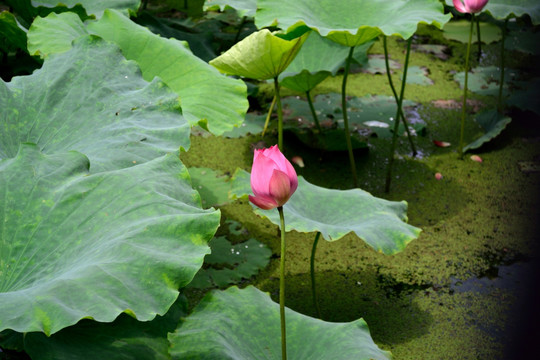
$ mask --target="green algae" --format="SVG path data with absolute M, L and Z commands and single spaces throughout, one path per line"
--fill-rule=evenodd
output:
M 448 45 L 453 55 L 448 61 L 439 60 L 432 55 L 415 52 L 411 53 L 411 65 L 428 67 L 433 86 L 407 85 L 406 98 L 422 103 L 417 112 L 428 124 L 427 135 L 414 137 L 421 156 L 413 158 L 406 138 L 399 138 L 391 194 L 384 194 L 384 178 L 389 151 L 389 140 L 372 138 L 369 151 L 357 151 L 357 169 L 361 188 L 376 196 L 409 202 L 408 221 L 424 230 L 402 253 L 390 256 L 377 253 L 351 233 L 335 243 L 319 242 L 316 260 L 316 275 L 322 318 L 328 321 L 352 321 L 362 316 L 367 322 L 374 340 L 384 349 L 392 351 L 396 359 L 496 359 L 502 357 L 509 313 L 518 295 L 507 289 L 493 289 L 485 294 L 474 291 L 454 292 L 452 283 L 482 276 L 501 263 L 509 263 L 536 255 L 538 236 L 534 228 L 538 218 L 539 174 L 520 172 L 518 161 L 538 162 L 540 155 L 540 134 L 535 125 L 540 120 L 529 113 L 513 113 L 514 120 L 501 135 L 475 152 L 484 160 L 480 164 L 469 159 L 459 160 L 456 152 L 459 135 L 460 107 L 444 108 L 436 100 L 449 100 L 459 104 L 462 92 L 452 74 L 462 70 L 463 45 L 446 41 L 433 30 L 421 28 L 420 36 L 432 35 L 436 42 Z M 237 167 L 250 171 L 253 147 L 275 144 L 276 138 L 272 131 L 263 138 L 254 135 L 236 139 L 192 136 L 192 148 L 180 156 L 187 166 L 209 167 L 231 175 Z M 316 314 L 311 299 L 309 261 L 314 234 L 292 232 L 287 233 L 286 306 L 311 316 Z M 279 250 L 278 228 L 268 221 L 257 217 L 245 199 L 220 207 L 224 218 L 238 221 L 276 254 L 270 264 L 249 282 L 278 299 L 279 279 L 278 258 Z M 306 148 L 291 138 L 285 137 L 286 157 L 301 156 L 306 166 L 295 170 L 313 184 L 330 188 L 346 189 L 351 187 L 347 154 L 322 152 Z M 351 75 L 348 90 L 350 96 L 363 96 L 370 94 L 391 95 L 386 76 L 357 73 Z M 471 94 L 476 108 L 470 107 L 465 132 L 467 141 L 473 141 L 482 131 L 472 120 L 472 113 L 496 104 L 493 98 Z M 312 94 L 340 91 L 341 80 L 339 76 L 325 80 Z M 396 38 L 389 41 L 391 58 L 402 63 L 404 43 Z M 261 103 L 272 97 L 270 87 L 262 84 L 259 95 Z M 485 46 L 488 62 L 496 63 L 496 46 Z M 452 143 L 448 148 L 435 147 L 433 139 Z M 203 293 L 193 291 L 190 295 L 193 306 Z M 376 43 L 369 53 L 382 53 L 381 43 Z M 522 68 L 528 68 L 527 58 L 520 57 Z M 397 70 L 393 77 L 399 88 L 399 74 Z M 442 173 L 442 180 L 435 179 L 434 173 Z M 284 89 L 284 96 L 295 94 Z

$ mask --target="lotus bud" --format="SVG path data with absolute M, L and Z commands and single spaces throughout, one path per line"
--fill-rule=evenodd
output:
M 282 206 L 287 202 L 298 186 L 298 180 L 296 172 L 291 164 L 280 151 L 277 144 L 267 149 L 255 150 L 251 176 L 251 186 L 254 196 L 250 195 L 248 200 L 261 209 L 268 210 Z
M 472 14 L 481 12 L 485 5 L 487 4 L 488 0 L 453 0 L 454 7 L 460 12 L 463 13 L 470 13 Z

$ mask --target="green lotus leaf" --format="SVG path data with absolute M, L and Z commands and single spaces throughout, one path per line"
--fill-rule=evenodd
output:
M 227 7 L 235 9 L 237 12 L 238 16 L 243 17 L 243 16 L 252 17 L 255 15 L 257 8 L 257 0 L 206 0 L 202 8 L 207 11 L 209 10 L 216 11 L 214 10 L 224 11 Z
M 448 39 L 458 41 L 464 43 L 468 42 L 470 30 L 470 21 L 466 20 L 462 20 L 458 21 L 453 21 L 444 25 L 443 32 L 443 36 Z M 488 44 L 499 41 L 501 38 L 501 31 L 499 27 L 490 23 L 481 22 L 480 27 L 481 41 Z M 474 25 L 473 30 L 472 43 L 478 43 L 477 27 Z
M 65 328 L 49 337 L 42 333 L 36 332 L 27 333 L 24 338 L 25 350 L 34 360 L 83 360 L 99 358 L 110 360 L 127 360 L 131 359 L 144 360 L 166 360 L 170 359 L 168 352 L 169 345 L 167 334 L 175 330 L 180 318 L 187 315 L 187 299 L 182 294 L 165 315 L 157 316 L 153 321 L 141 322 L 124 313 L 111 323 L 100 323 L 92 320 L 84 319 L 72 326 Z
M 214 36 L 222 30 L 215 22 L 207 21 L 212 24 L 205 27 L 206 23 L 198 24 L 192 24 L 189 22 L 191 19 L 186 20 L 170 19 L 160 17 L 145 11 L 136 16 L 138 17 L 131 19 L 140 25 L 146 27 L 154 33 L 166 38 L 173 38 L 178 40 L 187 42 L 192 53 L 201 59 L 207 62 L 216 57 L 216 44 L 219 40 Z
M 234 286 L 224 291 L 214 291 L 206 295 L 190 316 L 184 320 L 174 333 L 168 334 L 171 345 L 170 353 L 173 359 L 215 359 L 226 360 L 281 359 L 280 324 L 279 305 L 271 300 L 270 296 L 251 286 L 241 290 Z M 380 350 L 372 339 L 366 322 L 361 319 L 347 323 L 333 323 L 309 317 L 286 308 L 287 342 L 288 358 L 298 360 L 391 359 L 390 353 Z
M 540 98 L 540 78 L 532 78 L 526 83 L 523 89 L 516 90 L 507 100 L 507 104 L 513 106 L 517 107 L 523 110 L 529 110 L 534 112 L 540 116 L 540 102 L 532 100 Z
M 76 5 L 70 6 L 66 5 L 66 3 L 61 1 L 50 1 L 46 4 L 45 1 L 23 0 L 5 0 L 5 1 L 17 15 L 17 18 L 23 27 L 28 28 L 35 17 L 39 16 L 44 17 L 52 13 L 58 13 L 71 12 L 77 14 L 83 21 L 91 18 L 95 18 L 95 16 L 89 16 L 85 8 L 81 5 L 81 1 L 77 1 Z M 92 0 L 86 0 L 87 3 Z M 54 5 L 50 4 L 54 3 Z
M 157 76 L 180 96 L 183 115 L 191 125 L 199 123 L 215 135 L 219 135 L 241 124 L 248 106 L 245 84 L 241 80 L 229 78 L 222 75 L 214 68 L 192 54 L 183 42 L 173 39 L 166 39 L 133 22 L 115 10 L 106 10 L 101 20 L 89 22 L 85 32 L 97 35 L 118 45 L 127 59 L 136 61 L 145 80 L 150 81 Z M 29 31 L 29 46 L 34 53 L 38 52 L 41 56 L 49 54 L 54 49 L 53 44 L 62 43 L 63 47 L 81 34 L 77 31 L 69 31 L 73 29 L 81 30 L 82 23 L 78 25 L 73 24 L 75 18 L 61 15 L 44 18 L 36 18 Z M 57 30 L 65 27 L 69 30 L 61 33 Z M 156 54 L 159 54 L 160 61 L 156 61 Z M 67 26 L 61 23 L 67 21 Z
M 226 74 L 261 80 L 271 79 L 276 77 L 284 71 L 292 61 L 300 49 L 308 34 L 302 36 L 291 40 L 287 40 L 275 35 L 265 28 L 250 35 L 239 42 L 222 55 L 209 62 L 220 71 Z
M 210 168 L 206 168 L 190 167 L 189 171 L 193 186 L 193 188 L 197 190 L 201 196 L 203 207 L 207 208 L 213 206 L 218 206 L 229 202 L 228 193 L 230 189 L 229 176 Z
M 0 161 L 0 198 L 4 199 L 0 219 L 2 225 L 0 267 L 0 330 L 12 329 L 18 332 L 40 331 L 50 335 L 85 318 L 91 318 L 101 322 L 111 322 L 123 311 L 143 322 L 166 312 L 178 296 L 178 289 L 188 284 L 202 265 L 204 255 L 208 253 L 207 241 L 211 239 L 219 224 L 219 211 L 201 209 L 199 195 L 192 189 L 187 170 L 175 155 L 170 154 L 131 168 L 88 175 L 89 161 L 83 154 L 73 152 L 50 155 L 43 155 L 35 144 L 22 144 L 16 157 Z
M 140 5 L 141 1 L 139 0 L 113 0 L 115 1 L 107 0 L 31 0 L 32 4 L 35 8 L 39 6 L 51 8 L 62 5 L 71 8 L 81 4 L 89 15 L 96 15 L 97 17 L 101 17 L 105 9 L 115 9 L 121 11 L 125 14 L 132 13 L 136 13 Z
M 497 96 L 499 92 L 500 70 L 497 66 L 488 66 L 486 67 L 479 67 L 471 69 L 471 71 L 468 76 L 468 90 L 475 93 L 488 96 Z M 506 68 L 503 87 L 503 95 L 508 95 L 511 85 L 515 85 L 517 71 L 512 69 Z M 459 72 L 454 75 L 454 79 L 458 82 L 462 89 L 464 86 L 465 72 Z
M 178 147 L 189 148 L 189 125 L 181 115 L 178 97 L 157 78 L 151 84 L 143 80 L 135 63 L 126 61 L 116 46 L 94 36 L 86 36 L 77 40 L 69 51 L 49 56 L 41 69 L 28 76 L 14 77 L 10 83 L 0 82 L 0 110 L 3 121 L 0 125 L 0 159 L 16 156 L 21 142 L 34 142 L 47 154 L 75 150 L 83 153 L 90 159 L 92 173 L 126 167 L 156 158 L 170 152 L 178 152 Z
M 394 118 L 396 114 L 397 106 L 394 98 L 390 96 L 378 96 L 353 97 L 348 100 L 349 112 L 349 125 L 352 130 L 365 138 L 364 142 L 367 141 L 367 137 L 373 133 L 382 138 L 391 138 L 394 125 Z M 341 95 L 336 93 L 316 95 L 313 104 L 322 124 L 330 122 L 334 124 L 339 129 L 344 129 L 343 117 L 341 107 Z M 308 103 L 304 100 L 293 97 L 287 97 L 282 100 L 283 108 L 287 110 L 287 114 L 284 118 L 285 121 L 284 128 L 288 130 L 300 129 L 306 127 L 311 128 L 311 113 Z M 424 130 L 425 124 L 423 121 L 419 120 L 409 125 L 418 133 Z M 409 100 L 403 100 L 403 108 L 411 107 L 416 104 Z M 339 150 L 345 150 L 345 144 L 339 136 L 334 139 L 342 146 Z M 402 136 L 406 129 L 400 124 L 398 131 L 398 135 Z M 299 118 L 302 122 L 302 126 L 298 126 Z M 407 108 L 404 113 L 407 115 Z
M 310 32 L 304 44 L 294 59 L 286 69 L 286 70 L 279 75 L 281 85 L 293 90 L 300 92 L 304 92 L 309 91 L 329 76 L 336 74 L 339 69 L 343 66 L 349 51 L 346 47 L 340 45 L 321 36 L 315 32 Z
M 257 4 L 258 10 L 255 16 L 255 22 L 258 27 L 277 26 L 287 32 L 294 31 L 297 27 L 305 25 L 317 31 L 323 36 L 348 47 L 360 45 L 373 39 L 381 34 L 390 35 L 397 35 L 406 39 L 413 35 L 417 28 L 418 23 L 425 23 L 434 25 L 440 28 L 450 19 L 450 14 L 443 14 L 443 5 L 437 0 L 412 0 L 390 1 L 362 0 L 321 0 L 317 1 L 305 0 L 258 0 Z
M 336 241 L 349 233 L 353 232 L 376 250 L 388 254 L 393 254 L 403 250 L 408 243 L 419 236 L 420 229 L 406 223 L 407 219 L 407 205 L 406 201 L 396 202 L 378 198 L 361 189 L 343 190 L 326 189 L 309 183 L 300 175 L 298 189 L 284 206 L 284 211 L 287 231 L 294 230 L 300 232 L 312 232 L 319 231 L 326 241 Z M 249 186 L 250 174 L 238 168 L 233 178 L 232 186 L 234 197 L 240 198 L 252 193 Z M 276 225 L 280 224 L 279 214 L 276 209 L 266 211 L 253 206 L 257 214 L 267 218 Z
M 87 30 L 77 14 L 69 12 L 59 14 L 53 13 L 44 18 L 38 17 L 32 24 L 29 31 L 28 50 L 31 55 L 38 55 L 44 58 L 50 54 L 59 53 L 67 51 L 72 48 L 72 41 L 77 38 L 88 34 Z
M 239 138 L 245 136 L 249 134 L 258 134 L 262 133 L 267 115 L 263 114 L 259 115 L 252 113 L 247 113 L 244 122 L 239 127 L 227 132 L 223 133 L 222 136 L 232 138 Z
M 479 114 L 475 117 L 475 121 L 482 127 L 485 132 L 482 136 L 477 139 L 463 148 L 463 152 L 481 147 L 484 143 L 488 142 L 501 133 L 511 121 L 512 119 L 509 117 L 499 113 L 496 109 L 490 109 Z
M 26 30 L 21 26 L 19 24 L 13 14 L 7 11 L 2 11 L 0 14 L 0 35 L 1 33 L 3 38 L 0 42 L 0 50 L 1 50 L 7 53 L 14 50 L 19 49 L 26 51 L 26 45 L 27 41 Z
M 428 85 L 432 85 L 433 81 L 428 77 L 429 73 L 429 69 L 425 67 L 413 66 L 409 66 L 407 72 L 407 83 L 414 84 L 423 85 L 427 86 Z M 400 78 L 401 82 L 403 79 L 403 75 L 401 75 Z
M 535 25 L 540 23 L 540 5 L 538 1 L 534 0 L 489 0 L 483 10 L 490 13 L 495 19 L 504 19 L 512 17 L 520 17 L 526 14 L 530 16 Z M 446 5 L 453 6 L 452 0 L 446 0 Z
M 197 274 L 193 280 L 188 286 L 198 288 L 205 288 L 217 286 L 225 286 L 238 283 L 244 279 L 248 279 L 257 274 L 260 270 L 268 265 L 272 252 L 267 246 L 254 239 L 250 239 L 244 242 L 232 245 L 226 237 L 221 236 L 213 238 L 209 243 L 212 252 L 205 257 L 205 266 Z

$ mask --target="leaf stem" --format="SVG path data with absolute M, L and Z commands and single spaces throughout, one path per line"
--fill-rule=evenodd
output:
M 306 95 L 309 106 L 312 113 L 313 118 L 316 126 L 319 131 L 322 132 L 322 129 L 317 116 L 313 103 L 311 97 L 309 89 L 307 92 L 306 90 Z
M 316 310 L 318 318 L 321 319 L 321 313 L 317 299 L 316 291 L 315 272 L 315 257 L 317 245 L 321 234 L 322 233 L 318 232 L 317 233 L 314 240 L 311 254 L 310 265 L 311 282 L 312 288 L 312 293 L 314 306 Z
M 281 101 L 280 96 L 280 89 L 279 87 L 278 76 L 274 77 L 274 85 L 276 102 L 277 106 L 278 120 L 278 147 L 281 152 L 283 152 L 283 118 Z
M 354 157 L 350 135 L 350 131 L 349 127 L 347 110 L 346 91 L 347 79 L 354 50 L 354 46 L 351 47 L 346 61 L 345 66 L 343 77 L 342 88 L 342 109 L 344 122 L 346 141 L 350 163 L 351 170 L 353 178 L 353 184 L 355 188 L 358 187 L 358 182 Z
M 275 106 L 276 100 L 276 96 L 274 95 L 267 115 L 262 133 L 262 135 L 260 136 L 264 137 L 266 131 L 272 114 L 273 110 Z
M 243 28 L 246 23 L 247 19 L 247 16 L 243 16 L 237 32 L 235 36 L 234 43 L 235 45 L 238 41 Z
M 387 36 L 383 36 L 383 44 L 385 56 L 385 64 L 388 80 L 396 102 L 396 104 L 399 104 L 397 92 L 396 91 L 391 77 L 391 73 L 389 63 L 389 59 L 387 45 Z M 398 110 L 400 117 L 403 121 L 403 123 L 407 133 L 409 142 L 410 143 L 413 156 L 414 157 L 418 154 L 414 144 L 405 115 L 404 115 L 402 107 L 398 105 Z M 405 67 L 404 72 L 406 73 L 408 69 Z
M 395 119 L 393 134 L 391 149 L 390 153 L 385 186 L 385 192 L 388 193 L 390 189 L 391 180 L 392 174 L 392 169 L 394 158 L 395 149 L 397 144 L 397 138 L 399 127 L 399 112 L 401 108 L 403 100 L 407 76 L 407 72 L 411 45 L 412 41 L 412 35 L 407 42 L 407 50 L 405 60 L 403 77 L 401 85 L 400 95 L 398 99 L 398 107 Z
M 285 300 L 285 278 L 284 280 L 285 272 L 284 270 L 285 266 L 285 223 L 283 211 L 283 207 L 277 207 L 280 216 L 281 232 L 281 245 L 280 268 L 280 291 L 279 295 L 280 305 L 280 312 L 281 336 L 282 360 L 287 360 L 286 339 L 286 329 L 285 308 L 284 304 Z
M 474 21 L 474 14 L 470 14 L 472 15 L 470 29 L 466 55 L 465 71 L 464 86 L 464 90 L 462 110 L 461 126 L 460 131 L 460 138 L 458 152 L 460 159 L 463 159 L 464 132 L 466 111 L 466 107 L 468 84 L 469 60 L 470 54 L 470 50 L 472 41 L 472 37 Z

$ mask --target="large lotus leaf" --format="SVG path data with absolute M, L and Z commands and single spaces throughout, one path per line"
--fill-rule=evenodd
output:
M 466 20 L 462 20 L 458 21 L 453 21 L 444 25 L 443 32 L 443 36 L 448 39 L 458 41 L 464 43 L 468 42 L 470 30 L 470 21 Z M 480 27 L 481 41 L 488 44 L 499 41 L 501 38 L 501 31 L 499 27 L 490 23 L 481 22 Z M 478 42 L 477 27 L 473 25 L 473 33 L 472 42 L 474 43 Z
M 180 96 L 183 115 L 192 124 L 200 123 L 214 134 L 219 135 L 241 124 L 248 106 L 245 84 L 240 80 L 229 78 L 222 75 L 214 68 L 192 54 L 183 42 L 173 39 L 166 39 L 133 22 L 115 10 L 106 10 L 102 18 L 98 21 L 89 22 L 86 28 L 86 32 L 94 34 L 117 44 L 126 58 L 137 62 L 145 79 L 149 81 L 157 76 Z M 47 55 L 53 50 L 52 45 L 60 42 L 66 45 L 79 35 L 78 31 L 67 31 L 61 34 L 56 29 L 63 28 L 81 30 L 80 25 L 73 25 L 74 18 L 61 14 L 54 17 L 36 18 L 29 31 L 29 47 L 43 55 Z M 69 25 L 61 25 L 65 21 Z
M 21 142 L 35 142 L 46 154 L 75 150 L 85 154 L 91 161 L 92 172 L 122 168 L 150 160 L 170 152 L 177 152 L 179 146 L 187 148 L 189 144 L 189 125 L 181 115 L 177 95 L 169 89 L 157 78 L 151 84 L 143 80 L 135 63 L 126 61 L 116 46 L 96 37 L 89 36 L 79 39 L 69 51 L 49 57 L 41 69 L 28 76 L 16 77 L 9 83 L 0 82 L 0 109 L 3 120 L 0 126 L 0 159 L 15 156 Z
M 251 286 L 241 290 L 234 286 L 224 291 L 214 291 L 209 293 L 169 338 L 171 345 L 170 353 L 173 359 L 215 359 L 226 360 L 281 359 L 280 322 L 279 305 L 271 300 L 270 296 Z M 333 323 L 309 317 L 286 308 L 287 342 L 288 358 L 296 360 L 309 360 L 390 359 L 390 353 L 383 351 L 373 342 L 366 322 L 361 319 L 347 323 Z
M 534 24 L 540 24 L 540 3 L 536 0 L 489 0 L 484 8 L 484 10 L 490 13 L 494 18 L 501 19 L 505 19 L 511 17 L 519 17 L 528 14 L 531 18 Z M 446 0 L 447 5 L 453 6 L 452 0 Z
M 188 286 L 198 288 L 205 288 L 217 286 L 225 286 L 238 283 L 244 279 L 248 279 L 252 276 L 256 275 L 261 269 L 268 265 L 272 251 L 265 245 L 254 239 L 250 239 L 244 242 L 233 245 L 228 241 L 226 237 L 216 237 L 209 242 L 211 253 L 205 257 L 205 266 L 197 274 L 193 280 Z
M 255 15 L 257 8 L 257 0 L 206 0 L 203 7 L 204 10 L 217 10 L 224 11 L 228 7 L 235 9 L 240 17 L 246 16 L 248 17 L 252 17 Z
M 288 32 L 292 31 L 299 26 L 306 25 L 332 40 L 346 46 L 354 46 L 362 44 L 377 37 L 381 33 L 388 35 L 397 35 L 407 39 L 415 33 L 418 23 L 432 24 L 440 28 L 450 19 L 450 14 L 443 14 L 443 5 L 437 0 L 411 0 L 389 1 L 367 0 L 297 0 L 293 1 L 285 0 L 258 0 L 257 4 L 258 8 L 255 18 L 255 22 L 258 28 L 274 25 L 279 27 Z
M 73 40 L 88 33 L 83 23 L 77 14 L 69 12 L 59 14 L 53 13 L 43 18 L 39 17 L 33 22 L 29 30 L 28 51 L 31 55 L 37 55 L 44 57 L 50 54 L 65 52 L 71 49 Z
M 499 113 L 496 109 L 491 109 L 481 113 L 476 116 L 475 121 L 485 130 L 485 134 L 471 143 L 467 145 L 463 148 L 463 152 L 481 147 L 484 143 L 488 142 L 495 137 L 498 136 L 511 121 L 512 119 L 509 117 Z
M 403 250 L 408 243 L 419 236 L 420 229 L 406 223 L 407 219 L 407 205 L 406 201 L 396 202 L 375 197 L 362 189 L 342 190 L 326 189 L 309 183 L 300 175 L 298 189 L 284 206 L 285 221 L 287 231 L 294 230 L 300 232 L 312 232 L 319 231 L 326 241 L 335 241 L 352 232 L 378 251 L 387 254 L 393 254 Z M 249 183 L 250 174 L 238 168 L 232 180 L 232 198 L 241 198 L 252 193 Z M 279 214 L 276 209 L 266 211 L 253 206 L 257 214 L 267 218 L 276 225 L 280 224 Z
M 123 11 L 127 16 L 128 12 L 136 13 L 140 5 L 141 1 L 139 0 L 113 0 L 115 1 L 107 0 L 32 0 L 32 5 L 35 7 L 41 6 L 51 8 L 61 5 L 70 7 L 71 8 L 81 4 L 89 15 L 96 15 L 98 18 L 102 15 L 105 9 L 114 9 Z
M 199 196 L 191 187 L 187 170 L 175 155 L 167 155 L 152 161 L 125 169 L 88 175 L 89 162 L 85 156 L 76 152 L 51 155 L 43 155 L 34 144 L 22 144 L 17 157 L 0 161 L 0 197 L 3 203 L 0 215 L 1 233 L 0 280 L 0 330 L 11 329 L 20 332 L 40 331 L 49 335 L 88 317 L 105 323 L 113 320 L 123 311 L 141 321 L 151 320 L 158 314 L 165 314 L 178 295 L 178 289 L 188 284 L 202 265 L 204 256 L 209 250 L 206 242 L 212 237 L 219 224 L 219 211 L 201 209 Z
M 287 40 L 273 34 L 268 29 L 264 29 L 250 35 L 239 42 L 223 54 L 209 63 L 225 74 L 242 76 L 243 77 L 262 80 L 275 78 L 287 68 L 294 58 L 308 35 L 307 33 L 302 36 L 291 40 Z
M 310 90 L 330 75 L 335 75 L 339 69 L 344 63 L 349 51 L 348 48 L 342 46 L 321 36 L 316 32 L 311 32 L 300 50 L 294 59 L 284 72 L 279 75 L 281 85 L 296 91 L 305 92 Z
M 151 13 L 145 11 L 139 14 L 133 19 L 138 24 L 146 27 L 154 33 L 166 38 L 173 38 L 187 42 L 192 53 L 206 62 L 209 61 L 217 56 L 216 51 L 217 47 L 216 44 L 217 40 L 215 35 L 221 30 L 216 24 L 214 29 L 215 33 L 209 29 L 201 30 L 194 26 L 186 26 L 186 22 L 175 19 L 169 19 L 152 15 Z
M 0 34 L 2 34 L 2 38 L 0 41 L 0 50 L 6 52 L 12 51 L 16 49 L 21 49 L 26 51 L 26 41 L 27 43 L 26 31 L 23 27 L 19 25 L 14 15 L 7 11 L 2 11 L 0 14 Z
M 26 333 L 24 339 L 24 350 L 35 360 L 83 360 L 100 358 L 110 360 L 166 360 L 171 359 L 168 352 L 169 344 L 166 334 L 175 330 L 180 318 L 187 315 L 187 302 L 184 296 L 180 295 L 178 299 L 164 316 L 157 316 L 153 321 L 141 322 L 124 313 L 111 323 L 101 323 L 91 320 L 85 319 L 74 325 L 61 330 L 49 337 L 42 333 L 36 332 Z

